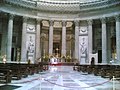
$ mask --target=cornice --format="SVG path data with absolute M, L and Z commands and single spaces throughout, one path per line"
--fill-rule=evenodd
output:
M 118 6 L 120 5 L 120 1 L 118 0 L 101 0 L 101 2 L 97 2 L 97 1 L 93 3 L 94 2 L 92 2 L 88 4 L 89 3 L 84 3 L 83 5 L 83 2 L 80 6 L 81 11 L 95 10 L 108 8 L 111 7 L 119 5 Z
M 88 11 L 87 9 L 82 12 L 82 8 L 81 11 L 77 12 L 78 11 L 72 11 L 72 13 L 67 11 L 68 12 L 56 11 L 58 12 L 52 11 L 46 11 L 42 10 L 42 12 L 39 8 L 39 10 L 35 8 L 31 8 L 31 9 L 27 7 L 28 8 L 22 7 L 24 6 L 19 6 L 19 3 L 18 5 L 16 4 L 13 5 L 13 3 L 9 4 L 11 3 L 8 3 L 4 2 L 3 5 L 1 3 L 0 10 L 1 11 L 6 13 L 15 14 L 13 15 L 23 16 L 23 17 L 25 16 L 30 18 L 39 19 L 39 18 L 42 19 L 49 20 L 49 19 L 62 21 L 63 20 L 67 20 L 65 21 L 70 20 L 72 21 L 77 20 L 83 20 L 94 19 L 98 19 L 104 16 L 105 17 L 111 17 L 117 15 L 119 15 L 120 13 L 119 7 L 120 8 L 119 4 L 116 4 L 116 5 L 109 8 L 97 10 L 94 10 L 92 9 Z M 21 0 L 4 0 L 7 1 L 23 1 Z M 118 3 L 120 3 L 120 2 L 119 0 L 115 0 L 115 1 L 119 1 Z
M 31 1 L 27 0 L 29 1 L 25 0 L 27 1 L 21 0 L 4 0 L 5 2 L 5 3 L 18 6 L 25 8 L 30 8 L 30 9 L 43 11 L 46 12 L 44 11 L 49 12 L 60 13 L 64 12 L 62 13 L 66 13 L 77 12 L 75 13 L 82 11 L 92 10 L 96 9 L 105 8 L 115 5 L 119 5 L 120 3 L 120 1 L 118 0 L 99 0 L 92 2 L 94 1 L 90 2 L 80 3 L 79 1 L 71 2 L 65 2 L 67 1 L 63 2 L 59 2 L 47 1 L 37 1 L 39 2 L 33 1 Z

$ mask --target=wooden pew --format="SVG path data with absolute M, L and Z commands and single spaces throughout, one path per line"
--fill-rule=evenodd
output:
M 0 62 L 0 80 L 1 82 L 10 83 L 12 78 L 11 74 L 11 70 L 9 70 L 9 67 L 2 63 L 2 65 Z
M 77 64 L 74 64 L 73 69 L 74 71 L 78 71 L 78 69 L 79 63 L 75 63 Z
M 48 68 L 48 63 L 44 63 L 34 64 L 28 64 L 14 63 L 5 63 L 7 64 L 0 63 L 0 80 L 4 80 L 8 83 L 9 81 L 10 83 L 12 79 L 20 79 L 24 77 L 27 77 L 29 75 L 33 75 L 34 73 L 38 73 L 42 71 L 48 70 L 49 66 Z

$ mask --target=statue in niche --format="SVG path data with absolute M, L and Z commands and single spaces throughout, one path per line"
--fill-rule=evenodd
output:
M 35 47 L 32 36 L 28 37 L 30 38 L 30 40 L 28 44 L 28 53 L 34 53 L 34 47 Z
M 85 38 L 82 38 L 82 43 L 80 43 L 81 47 L 80 50 L 82 54 L 86 54 L 87 52 L 87 47 L 85 42 Z

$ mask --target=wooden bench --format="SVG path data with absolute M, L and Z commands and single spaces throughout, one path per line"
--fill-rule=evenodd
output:
M 7 82 L 7 83 L 11 82 L 12 79 L 20 79 L 24 77 L 27 77 L 29 75 L 33 75 L 34 73 L 38 73 L 42 71 L 48 70 L 49 66 L 48 68 L 48 63 L 44 63 L 34 64 L 28 64 L 14 63 L 5 63 L 7 64 L 0 63 L 0 81 L 4 81 L 3 80 Z
M 4 64 L 0 64 L 0 80 L 1 82 L 10 83 L 12 78 L 11 71 L 10 69 L 9 71 L 9 67 Z

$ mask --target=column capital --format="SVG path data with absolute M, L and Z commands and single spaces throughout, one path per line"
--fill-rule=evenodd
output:
M 103 25 L 104 24 L 106 23 L 106 18 L 104 17 L 100 19 Z
M 13 19 L 15 15 L 13 14 L 9 14 L 9 19 Z
M 93 21 L 94 20 L 91 19 L 87 20 L 88 24 L 88 25 L 92 25 Z
M 37 24 L 41 24 L 39 23 L 43 20 L 41 19 L 36 19 Z
M 62 26 L 66 26 L 67 24 L 67 23 L 64 19 L 62 22 Z
M 74 20 L 75 26 L 79 26 L 79 20 L 75 20 L 75 22 Z
M 29 17 L 23 17 L 23 22 L 27 22 L 28 18 Z
M 119 22 L 120 20 L 120 15 L 116 15 L 115 18 L 115 20 Z
M 54 20 L 50 20 L 49 22 L 49 26 L 53 26 L 54 24 Z

